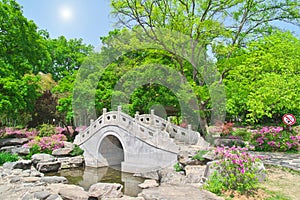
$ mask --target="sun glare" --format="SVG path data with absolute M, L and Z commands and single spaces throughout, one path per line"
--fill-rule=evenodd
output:
M 72 17 L 72 10 L 70 8 L 66 7 L 62 7 L 60 10 L 60 15 L 63 20 L 67 21 L 71 19 Z

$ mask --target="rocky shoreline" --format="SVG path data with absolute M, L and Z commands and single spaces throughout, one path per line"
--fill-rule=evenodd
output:
M 10 200 L 20 199 L 21 200 L 37 199 L 44 200 L 82 200 L 105 199 L 115 200 L 119 199 L 128 200 L 184 200 L 188 199 L 193 200 L 205 199 L 214 200 L 219 200 L 224 199 L 209 192 L 201 189 L 201 187 L 210 173 L 213 156 L 209 153 L 204 156 L 205 160 L 201 161 L 193 158 L 202 147 L 196 146 L 183 146 L 178 156 L 178 162 L 183 171 L 177 172 L 171 167 L 152 172 L 135 174 L 134 176 L 138 176 L 146 178 L 145 182 L 138 186 L 144 190 L 135 197 L 130 197 L 123 194 L 122 190 L 123 185 L 115 183 L 96 183 L 85 189 L 77 185 L 69 184 L 67 178 L 60 176 L 47 176 L 47 172 L 56 172 L 62 169 L 76 168 L 84 166 L 84 158 L 81 156 L 70 156 L 69 154 L 74 146 L 72 143 L 66 143 L 65 148 L 54 150 L 53 155 L 45 154 L 37 154 L 33 155 L 31 160 L 20 160 L 16 162 L 9 162 L 0 167 L 0 193 L 5 199 Z M 278 165 L 288 165 L 299 171 L 299 157 L 293 155 L 289 155 L 265 153 L 254 153 L 256 154 L 268 156 L 264 163 Z M 27 149 L 20 146 L 5 146 L 0 149 L 12 152 L 18 152 L 22 154 L 27 154 Z M 7 139 L 5 145 L 12 145 L 12 143 Z M 290 161 L 285 163 L 284 159 Z

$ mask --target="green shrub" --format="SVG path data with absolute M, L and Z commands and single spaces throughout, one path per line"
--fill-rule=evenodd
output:
M 176 163 L 173 167 L 174 167 L 175 171 L 178 172 L 183 171 L 183 168 L 180 163 Z
M 84 153 L 84 149 L 83 151 L 78 145 L 75 145 L 74 149 L 72 150 L 70 154 L 71 156 L 75 156 L 82 155 Z
M 222 194 L 222 190 L 226 189 L 225 188 L 223 184 L 224 181 L 220 174 L 216 171 L 215 170 L 211 176 L 210 176 L 208 181 L 207 181 L 203 187 L 204 189 L 216 194 L 219 196 L 223 195 Z
M 202 155 L 204 155 L 209 152 L 206 150 L 199 150 L 197 154 L 191 158 L 193 159 L 191 160 L 196 160 L 203 161 L 206 159 L 202 157 L 204 156 Z
M 251 140 L 251 144 L 255 146 L 255 150 L 260 151 L 278 151 L 282 152 L 289 151 L 297 151 L 298 146 L 300 141 L 300 137 L 296 132 L 283 130 L 283 128 L 281 127 L 263 127 L 262 129 L 254 133 L 253 132 L 253 136 Z
M 5 162 L 13 162 L 18 160 L 19 158 L 17 154 L 13 154 L 4 152 L 0 152 L 0 163 L 1 167 Z
M 208 183 L 207 181 L 206 187 L 217 192 L 221 189 L 228 190 L 235 190 L 243 194 L 245 193 L 249 193 L 257 188 L 258 182 L 258 178 L 256 177 L 257 169 L 254 164 L 256 162 L 261 162 L 260 157 L 252 156 L 245 151 L 249 150 L 247 148 L 233 147 L 217 147 L 215 151 L 215 155 L 218 160 L 214 167 L 216 167 L 215 175 L 210 177 Z M 219 182 L 218 184 L 222 185 L 222 187 L 216 184 Z
M 252 133 L 247 131 L 247 129 L 237 129 L 231 133 L 233 137 L 234 136 L 235 136 L 241 139 L 241 140 L 248 141 L 251 139 Z
M 35 144 L 34 143 L 32 147 L 30 147 L 30 153 L 28 155 L 27 154 L 25 158 L 29 160 L 30 160 L 33 155 L 35 154 L 42 153 L 41 151 L 41 147 L 39 145 Z
M 48 136 L 48 137 L 53 135 L 56 134 L 56 130 L 55 126 L 54 126 L 50 124 L 43 124 L 38 127 L 39 131 L 39 132 L 38 136 L 43 137 Z

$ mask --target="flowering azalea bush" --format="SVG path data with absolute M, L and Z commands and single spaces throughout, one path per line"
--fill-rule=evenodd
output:
M 60 148 L 62 148 L 64 145 L 64 141 L 68 140 L 67 139 L 65 135 L 61 134 L 57 134 L 55 135 L 43 137 L 38 137 L 38 136 L 33 139 L 26 144 L 24 145 L 26 146 L 37 149 L 38 146 L 40 151 L 41 152 L 50 153 L 54 150 Z
M 215 152 L 216 159 L 219 159 L 215 165 L 216 169 L 213 174 L 209 179 L 204 187 L 210 191 L 219 194 L 224 190 L 236 190 L 242 193 L 246 193 L 256 189 L 258 181 L 257 175 L 258 169 L 256 163 L 260 162 L 263 157 L 250 155 L 247 151 L 247 148 L 235 147 L 223 147 L 216 147 Z
M 255 150 L 260 151 L 293 151 L 297 150 L 300 141 L 300 137 L 296 132 L 292 131 L 286 131 L 281 127 L 263 127 L 262 129 L 253 133 L 252 138 L 250 142 L 255 146 Z
M 18 129 L 10 127 L 5 127 L 5 128 L 1 130 L 2 136 L 5 137 L 23 138 L 32 138 L 36 136 L 37 136 L 38 132 L 37 133 L 36 129 L 31 129 L 27 130 L 26 128 L 24 129 Z

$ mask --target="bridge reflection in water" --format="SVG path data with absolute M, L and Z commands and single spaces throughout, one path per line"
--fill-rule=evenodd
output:
M 123 185 L 123 193 L 128 196 L 132 196 L 134 197 L 138 195 L 142 190 L 138 187 L 139 184 L 144 182 L 145 179 L 138 177 L 133 176 L 133 174 L 120 171 L 121 166 L 115 166 L 111 167 L 104 167 L 98 168 L 90 167 L 70 169 L 64 169 L 56 173 L 50 173 L 46 175 L 63 176 L 67 178 L 70 184 L 74 184 L 83 187 L 88 192 L 89 187 L 94 184 L 98 182 L 113 183 L 119 183 Z

